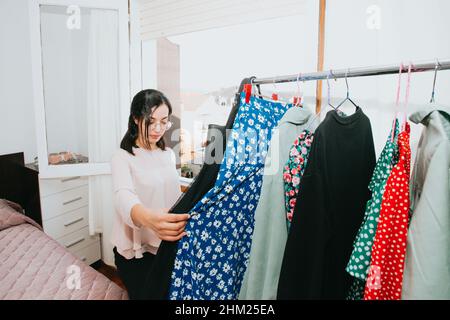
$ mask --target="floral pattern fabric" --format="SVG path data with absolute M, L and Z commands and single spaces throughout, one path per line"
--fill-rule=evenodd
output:
M 285 191 L 285 201 L 286 209 L 287 229 L 289 230 L 293 215 L 300 186 L 300 180 L 305 170 L 314 134 L 306 130 L 298 136 L 290 150 L 288 162 L 287 161 L 283 171 L 283 176 Z
M 409 206 L 410 202 L 409 193 L 410 166 L 411 154 L 409 141 L 410 135 L 410 128 L 407 122 L 405 129 L 398 137 L 399 159 L 397 164 L 393 169 L 388 179 L 385 191 L 383 195 L 381 210 L 377 229 L 373 245 L 372 256 L 368 278 L 366 284 L 364 295 L 364 300 L 399 300 L 401 295 L 406 247 L 407 234 L 409 219 Z
M 215 185 L 191 210 L 191 218 L 185 228 L 187 235 L 179 241 L 168 297 L 173 300 L 224 300 L 237 299 L 248 262 L 254 225 L 254 215 L 261 191 L 263 171 L 266 157 L 273 130 L 290 106 L 253 97 L 246 104 L 244 92 L 241 96 L 241 104 L 233 126 Z

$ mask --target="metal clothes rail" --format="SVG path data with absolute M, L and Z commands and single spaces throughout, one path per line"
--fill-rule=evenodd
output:
M 251 82 L 256 85 L 267 84 L 293 82 L 319 80 L 345 78 L 386 75 L 399 73 L 401 64 L 396 65 L 353 68 L 306 73 L 301 73 L 293 75 L 272 77 L 268 78 L 256 78 Z M 450 60 L 437 60 L 425 62 L 413 63 L 412 64 L 411 72 L 417 73 L 420 72 L 446 70 L 450 69 Z M 408 72 L 409 63 L 403 64 L 402 72 Z

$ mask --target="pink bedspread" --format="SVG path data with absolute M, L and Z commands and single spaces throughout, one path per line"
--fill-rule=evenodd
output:
M 101 300 L 123 300 L 128 299 L 127 293 L 122 289 L 103 275 L 84 263 L 53 239 L 46 235 L 39 227 L 23 215 L 0 202 L 0 299 L 50 299 Z

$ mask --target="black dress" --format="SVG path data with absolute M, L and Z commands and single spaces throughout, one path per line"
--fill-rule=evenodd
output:
M 243 80 L 235 97 L 234 103 L 227 122 L 225 126 L 209 125 L 208 130 L 208 142 L 205 152 L 205 162 L 196 178 L 191 184 L 187 192 L 183 194 L 174 206 L 168 211 L 172 213 L 186 213 L 190 211 L 199 200 L 214 186 L 220 167 L 221 159 L 215 159 L 215 150 L 223 150 L 222 157 L 225 152 L 228 130 L 232 129 L 234 121 L 238 111 L 240 102 L 240 94 L 244 88 L 244 84 L 250 83 L 252 77 Z M 171 276 L 178 246 L 178 241 L 174 242 L 162 241 L 159 248 L 151 269 L 148 274 L 142 287 L 143 291 L 141 295 L 142 299 L 161 300 L 167 300 L 171 282 Z M 218 132 L 222 132 L 220 136 L 217 135 Z M 215 161 L 210 161 L 212 156 Z
M 352 251 L 353 241 L 364 216 L 365 206 L 370 196 L 368 187 L 375 165 L 375 152 L 370 121 L 359 107 L 354 114 L 343 118 L 335 111 L 328 112 L 325 119 L 317 129 L 309 157 L 309 161 L 302 178 L 291 227 L 285 249 L 279 281 L 277 299 L 346 299 L 352 280 L 345 268 Z

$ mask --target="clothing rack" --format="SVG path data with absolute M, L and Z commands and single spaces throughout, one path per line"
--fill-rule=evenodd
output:
M 284 83 L 289 82 L 306 81 L 319 80 L 332 79 L 371 76 L 375 76 L 393 74 L 399 74 L 401 64 L 397 65 L 352 68 L 335 70 L 322 71 L 309 73 L 300 73 L 295 75 L 281 76 L 265 78 L 254 78 L 251 83 L 257 85 L 265 84 Z M 411 72 L 417 73 L 418 72 L 435 71 L 446 70 L 450 69 L 450 60 L 442 60 L 444 61 L 434 60 L 436 61 L 431 61 L 416 63 L 412 63 Z M 402 72 L 408 72 L 409 62 L 404 64 L 403 63 Z

